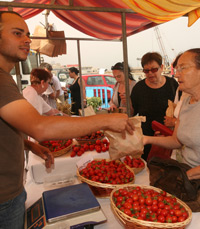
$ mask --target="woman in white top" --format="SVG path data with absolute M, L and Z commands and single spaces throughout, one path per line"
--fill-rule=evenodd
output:
M 126 101 L 125 84 L 124 66 L 123 62 L 119 62 L 112 66 L 111 68 L 113 75 L 117 81 L 113 89 L 113 95 L 109 104 L 110 106 L 109 110 L 110 109 L 112 111 L 116 109 L 116 108 L 120 108 L 125 109 L 126 105 Z M 129 82 L 129 95 L 131 94 L 132 90 L 136 83 L 133 79 L 132 76 L 130 72 L 130 68 L 128 66 Z
M 31 103 L 34 108 L 42 115 L 62 115 L 62 113 L 56 109 L 54 109 L 49 105 L 46 102 L 41 96 L 43 92 L 47 89 L 51 78 L 50 74 L 45 70 L 43 69 L 36 68 L 31 71 L 30 79 L 31 85 L 26 87 L 23 91 L 23 95 L 29 103 Z
M 200 138 L 199 140 L 200 132 L 200 115 L 199 117 L 200 111 L 200 48 L 195 49 L 191 49 L 183 53 L 178 60 L 178 63 L 176 67 L 176 73 L 175 77 L 178 79 L 179 85 L 179 89 L 184 92 L 190 94 L 183 101 L 181 107 L 174 131 L 172 136 L 165 137 L 161 137 L 143 136 L 143 141 L 144 145 L 149 144 L 156 144 L 156 145 L 171 149 L 176 149 L 185 146 L 182 150 L 182 162 L 187 164 L 191 166 L 192 168 L 186 172 L 190 180 L 195 179 L 200 179 Z

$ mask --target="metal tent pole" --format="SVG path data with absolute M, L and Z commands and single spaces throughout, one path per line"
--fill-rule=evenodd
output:
M 122 24 L 122 34 L 123 50 L 124 67 L 125 81 L 125 85 L 126 101 L 126 108 L 128 116 L 130 117 L 130 100 L 129 89 L 129 85 L 128 68 L 128 59 L 127 48 L 127 44 L 126 27 L 126 17 L 125 13 L 123 13 L 121 14 Z
M 78 56 L 79 69 L 80 79 L 80 90 L 81 94 L 80 92 L 81 96 L 81 102 L 82 116 L 85 116 L 84 110 L 83 97 L 83 91 L 82 84 L 83 86 L 82 79 L 82 73 L 81 68 L 82 70 L 81 62 L 80 47 L 80 42 L 81 41 L 77 40 L 77 44 Z

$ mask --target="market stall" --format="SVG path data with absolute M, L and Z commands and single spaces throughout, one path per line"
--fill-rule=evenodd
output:
M 77 169 L 76 164 L 82 157 L 90 155 L 95 158 L 109 158 L 108 152 L 102 153 L 100 154 L 95 151 L 89 151 L 80 157 L 75 157 L 71 158 L 68 153 L 64 155 L 55 159 L 55 166 L 50 170 L 46 170 L 43 161 L 38 157 L 30 153 L 30 159 L 29 170 L 27 179 L 25 187 L 27 192 L 26 208 L 30 207 L 32 204 L 40 198 L 43 192 L 49 189 L 52 189 L 53 187 L 50 183 L 50 178 L 62 179 L 64 175 L 69 179 L 69 185 L 77 184 L 81 182 L 77 179 L 76 172 Z M 111 229 L 115 228 L 119 229 L 124 227 L 119 221 L 113 213 L 110 206 L 110 202 L 109 198 L 96 198 L 100 204 L 102 210 L 107 220 L 106 222 L 100 224 L 95 226 L 95 228 L 104 229 Z M 149 185 L 149 173 L 147 167 L 139 173 L 135 175 L 135 184 L 142 185 Z M 198 224 L 200 226 L 200 213 L 192 213 L 192 220 L 190 224 L 185 229 L 196 229 Z M 58 182 L 56 188 L 62 187 L 67 184 L 62 184 Z

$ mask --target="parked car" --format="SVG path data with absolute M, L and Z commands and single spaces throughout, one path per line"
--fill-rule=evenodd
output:
M 88 87 L 108 87 L 113 89 L 116 82 L 116 80 L 113 75 L 103 74 L 91 74 L 89 75 L 83 75 L 82 77 L 85 82 L 86 89 Z M 94 92 L 94 96 L 96 97 L 100 97 L 100 89 L 97 96 L 96 91 Z M 111 98 L 111 95 L 109 90 L 108 92 L 108 100 L 112 99 Z M 104 91 L 103 93 L 103 99 L 105 98 Z

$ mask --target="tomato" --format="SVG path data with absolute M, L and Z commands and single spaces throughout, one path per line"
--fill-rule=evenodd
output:
M 168 210 L 169 211 L 171 209 L 169 205 L 165 205 L 164 209 Z
M 131 216 L 132 213 L 131 213 L 130 209 L 126 209 L 125 207 L 124 212 L 124 213 L 128 215 L 129 216 Z
M 118 196 L 117 198 L 117 202 L 122 202 L 123 201 L 123 197 L 122 196 Z
M 133 203 L 133 199 L 131 198 L 129 198 L 125 201 L 132 204 Z
M 133 194 L 132 198 L 134 202 L 135 201 L 138 201 L 139 198 L 137 194 Z
M 141 209 L 142 208 L 138 205 L 134 205 L 133 208 L 134 211 L 140 211 Z
M 181 210 L 175 210 L 174 214 L 178 217 L 182 216 L 182 214 L 183 214 Z
M 172 223 L 176 223 L 178 219 L 177 216 L 172 216 Z
M 97 145 L 96 144 L 95 149 L 99 154 L 101 151 L 101 147 Z
M 90 151 L 93 151 L 95 147 L 93 146 L 95 145 L 90 145 L 89 147 Z
M 155 198 L 152 202 L 153 205 L 157 205 L 158 203 L 158 202 Z
M 174 210 L 172 209 L 170 209 L 169 212 L 170 215 L 174 215 Z
M 162 202 L 159 202 L 158 204 L 158 208 L 159 208 L 163 209 L 165 206 L 166 205 Z
M 157 219 L 158 219 L 158 222 L 164 223 L 165 221 L 165 217 L 163 215 L 159 215 Z
M 76 156 L 76 152 L 72 151 L 70 154 L 71 157 L 75 157 Z
M 146 217 L 146 213 L 140 212 L 140 217 L 144 220 Z
M 132 204 L 127 202 L 125 202 L 123 206 L 127 209 L 131 209 L 132 208 Z
M 151 208 L 151 209 L 153 212 L 157 212 L 158 210 L 158 206 L 155 204 L 153 204 Z
M 179 204 L 175 204 L 174 206 L 174 210 L 179 210 L 180 209 L 180 205 Z
M 133 204 L 133 206 L 139 206 L 140 205 L 139 201 L 134 201 Z
M 163 196 L 158 196 L 157 201 L 158 199 L 158 202 L 164 201 L 162 200 L 164 199 Z
M 109 143 L 107 139 L 105 137 L 102 141 L 104 145 L 105 143 L 107 145 Z
M 172 216 L 168 215 L 166 218 L 166 222 L 168 223 L 172 223 Z
M 161 212 L 160 216 L 161 215 L 162 215 L 166 217 L 168 214 L 169 213 L 166 209 L 162 209 Z
M 101 140 L 96 140 L 96 145 L 101 145 Z
M 152 206 L 152 200 L 149 196 L 145 201 L 146 204 L 150 206 L 151 204 Z
M 188 213 L 186 211 L 182 213 L 182 216 L 185 217 L 186 220 L 188 217 Z
M 140 197 L 139 200 L 139 202 L 141 205 L 145 203 L 145 198 L 144 197 Z
M 162 196 L 166 196 L 166 191 L 161 191 Z
M 186 218 L 184 216 L 180 216 L 179 218 L 178 216 L 178 222 L 182 222 L 185 221 Z
M 145 208 L 142 208 L 141 210 L 141 214 L 142 213 L 146 215 L 148 212 L 149 211 Z
M 84 150 L 87 151 L 89 150 L 89 145 L 85 143 L 83 146 Z

